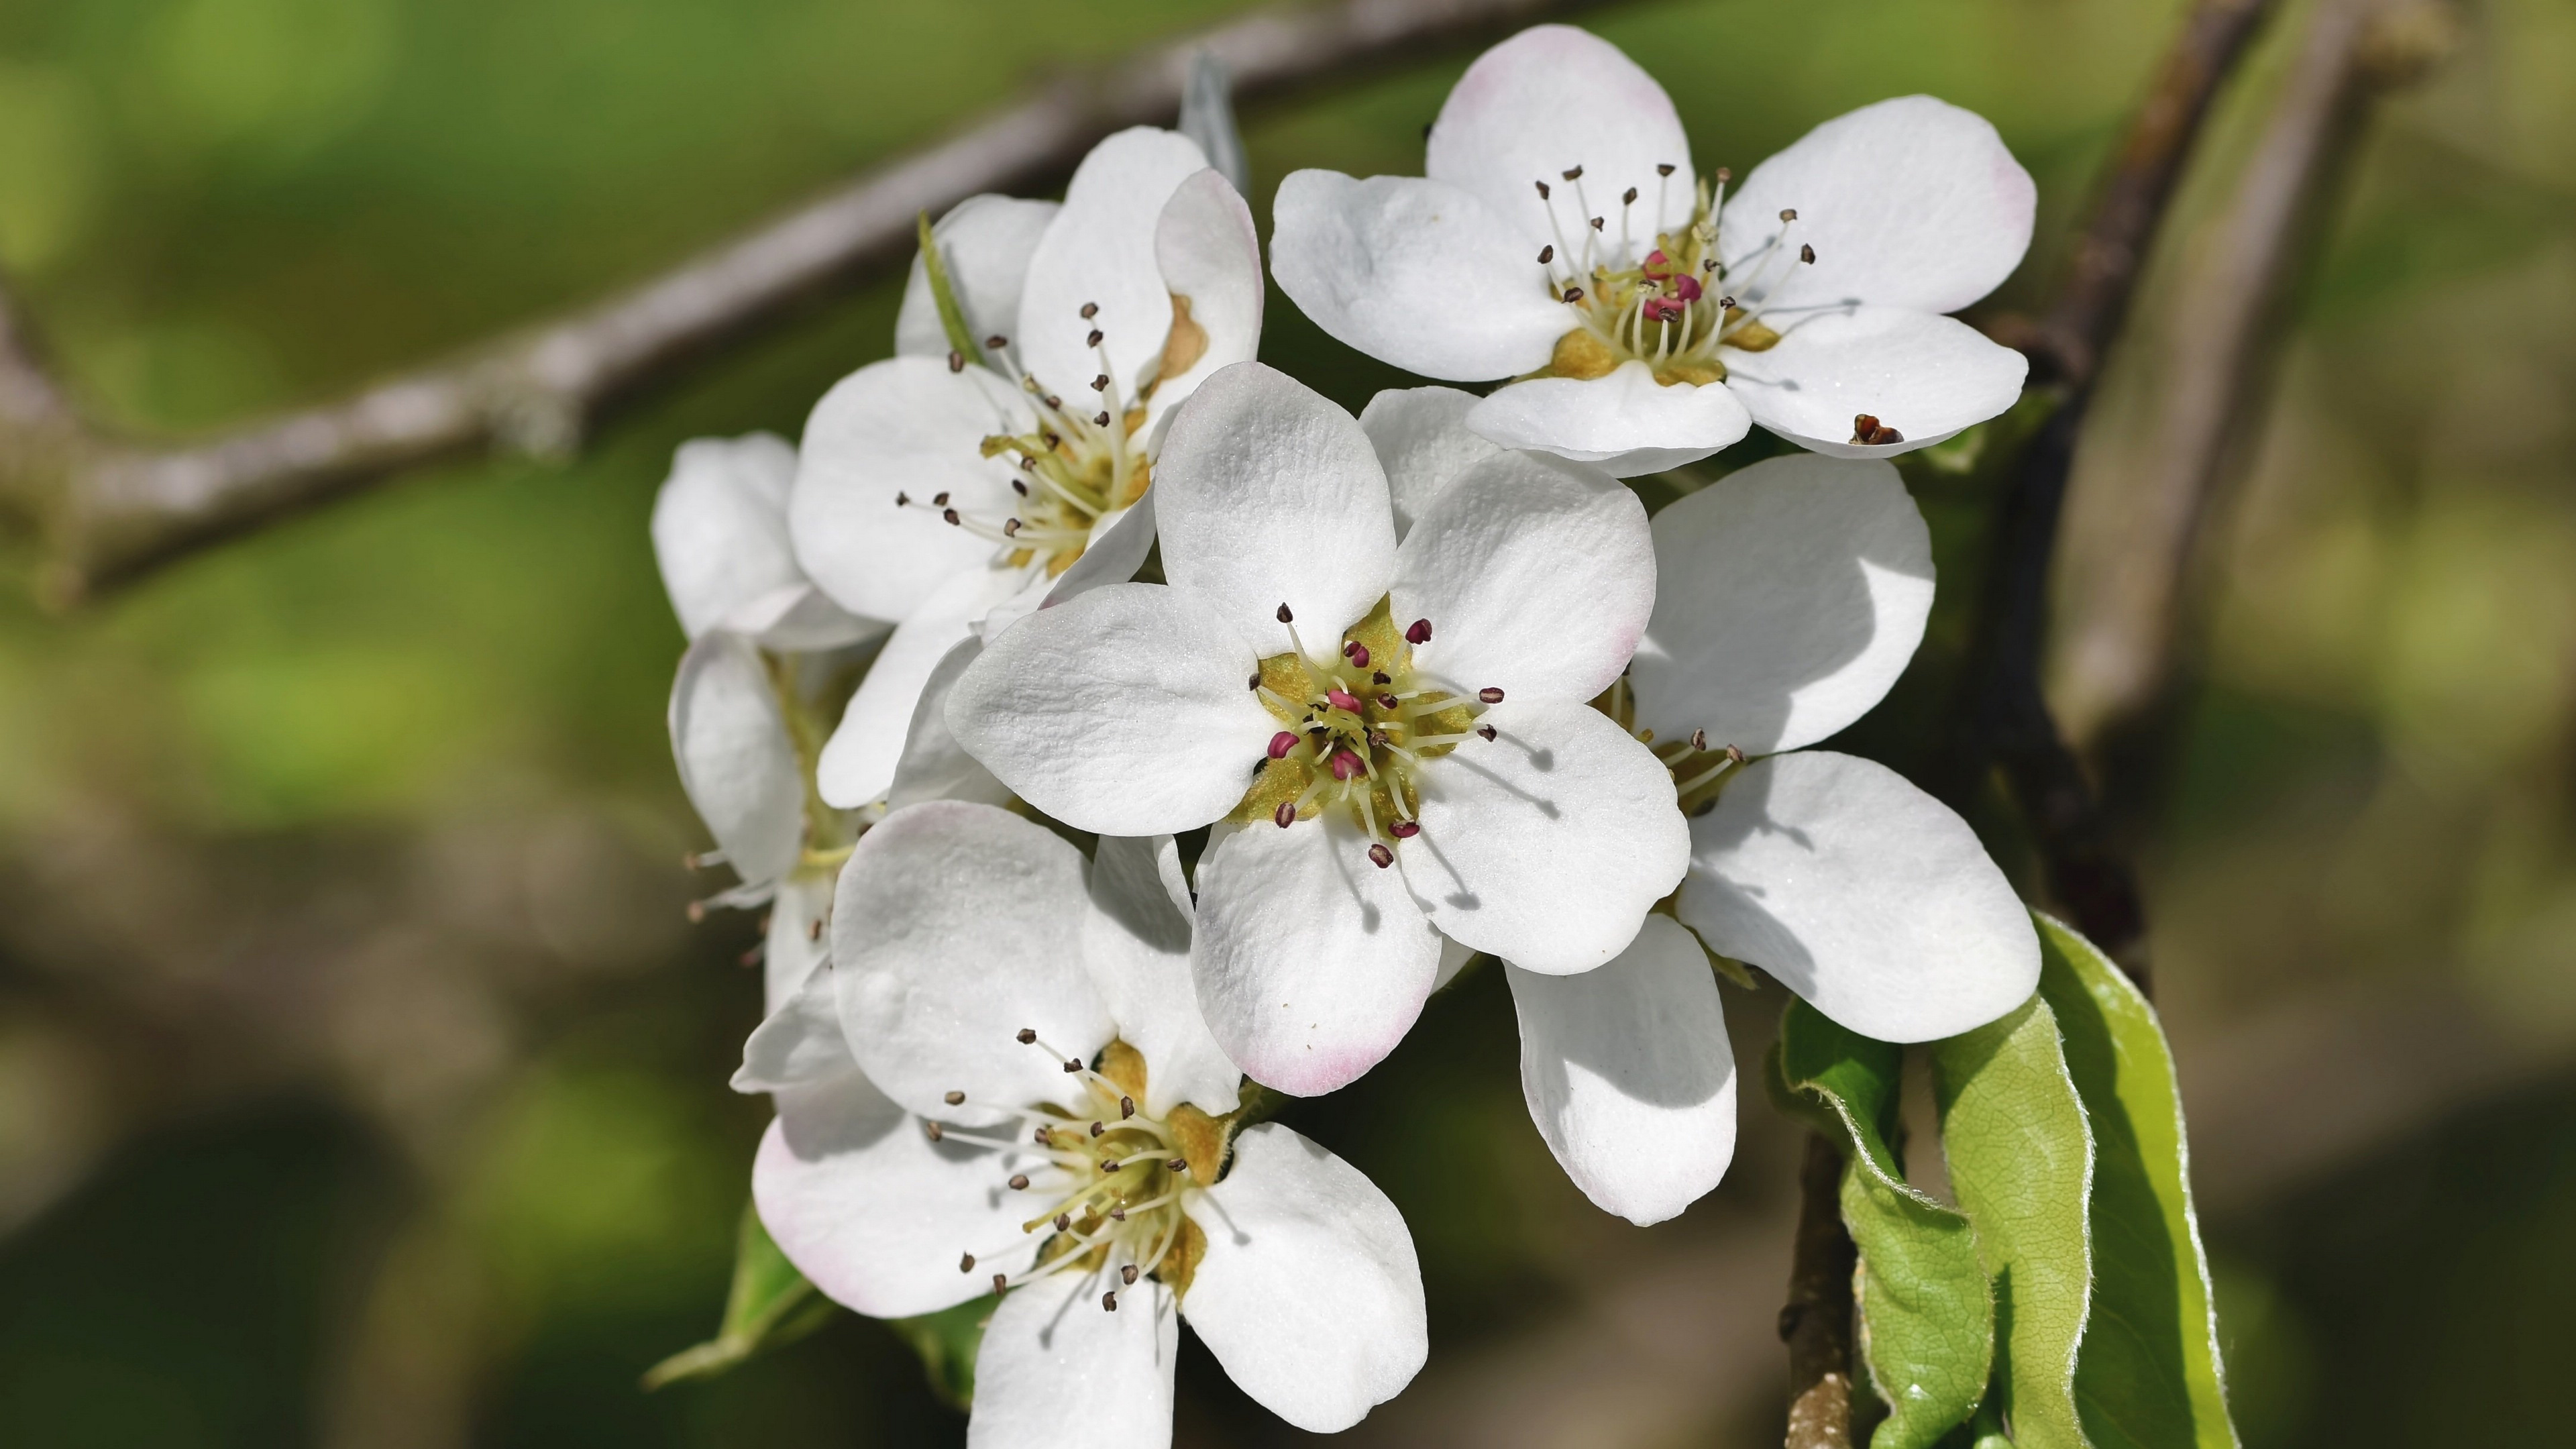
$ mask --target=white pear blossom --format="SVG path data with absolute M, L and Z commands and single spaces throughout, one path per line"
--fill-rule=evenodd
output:
M 980 1347 L 968 1444 L 988 1449 L 1168 1444 L 1178 1320 L 1183 1317 L 1245 1392 L 1303 1430 L 1345 1429 L 1408 1383 L 1427 1357 L 1425 1307 L 1414 1245 L 1397 1209 L 1358 1170 L 1281 1124 L 1226 1132 L 1241 1081 L 1199 1020 L 1189 981 L 1190 904 L 1172 840 L 1102 839 L 1095 862 L 1043 827 L 992 806 L 937 801 L 894 811 L 857 845 L 838 891 L 837 928 L 832 963 L 751 1038 L 737 1088 L 774 1092 L 779 1112 L 756 1155 L 753 1200 L 769 1233 L 796 1267 L 833 1299 L 872 1316 L 915 1316 L 1002 1291 Z
M 1209 374 L 1256 351 L 1263 295 L 1257 239 L 1246 204 L 1189 138 L 1146 126 L 1107 137 L 1080 163 L 1061 205 L 986 195 L 964 201 L 933 227 L 897 320 L 897 355 L 847 376 L 818 403 L 807 424 L 790 509 L 795 556 L 829 598 L 856 615 L 899 622 L 828 745 L 819 769 L 823 799 L 850 808 L 887 797 L 925 680 L 960 643 L 1101 580 L 1130 578 L 1153 543 L 1152 509 L 1144 501 L 1163 418 Z
M 2011 406 L 2027 373 L 2024 359 L 1947 316 L 2000 285 L 2023 257 L 2032 231 L 2035 186 L 1984 119 L 1928 96 L 1886 100 L 1825 123 L 1756 169 L 1730 197 L 1725 169 L 1701 182 L 1669 96 L 1621 51 L 1584 31 L 1550 24 L 1525 31 L 1480 56 L 1453 89 L 1427 139 L 1425 176 L 1365 179 L 1312 169 L 1289 175 L 1276 197 L 1272 263 L 1282 288 L 1326 332 L 1363 352 L 1436 379 L 1512 380 L 1468 415 L 1473 430 L 1506 447 L 1545 449 L 1632 477 L 1708 456 L 1759 424 L 1812 450 L 1844 456 L 1882 455 L 1932 444 Z
M 2035 990 L 2041 962 L 2028 914 L 1964 821 L 1882 764 L 1810 747 L 1867 713 L 1899 677 L 1921 640 L 1935 588 L 1927 528 L 1891 465 L 1801 455 L 1772 459 L 1730 474 L 1664 509 L 1652 523 L 1661 588 L 1619 707 L 1672 770 L 1691 823 L 1692 859 L 1674 913 L 1715 952 L 1759 966 L 1841 1024 L 1882 1041 L 1917 1042 L 1955 1035 L 2004 1015 Z M 1576 978 L 1507 971 L 1523 1029 L 1523 1085 L 1532 1115 L 1561 1163 L 1599 1206 L 1646 1223 L 1674 1214 L 1717 1183 L 1732 1157 L 1735 1082 L 1718 994 L 1696 944 L 1659 916 L 1617 963 Z
M 810 806 L 809 764 L 795 736 L 833 691 L 835 677 L 858 666 L 865 646 L 884 635 L 887 626 L 845 613 L 813 586 L 794 559 L 785 515 L 797 464 L 794 449 L 772 434 L 756 433 L 733 439 L 696 439 L 682 444 L 655 502 L 650 529 L 666 588 L 690 645 L 676 674 L 668 723 L 682 785 L 720 847 L 713 857 L 733 866 L 743 884 L 715 898 L 717 904 L 772 906 L 764 954 L 767 999 L 773 1008 L 790 998 L 828 951 L 821 932 L 840 846 L 861 822 Z
M 1589 703 L 1622 675 L 1654 603 L 1656 568 L 1642 506 L 1608 475 L 1547 455 L 1430 448 L 1399 470 L 1448 478 L 1398 542 L 1389 478 L 1361 425 L 1304 386 L 1254 362 L 1213 376 L 1172 424 L 1155 489 L 1166 585 L 1110 584 L 1025 620 L 991 642 L 950 693 L 947 722 L 964 747 L 1035 808 L 1083 830 L 1138 836 L 1216 826 L 1198 871 L 1197 998 L 1219 1043 L 1255 1080 L 1300 1096 L 1338 1088 L 1370 1069 L 1404 1036 L 1441 973 L 1443 941 L 1504 954 L 1535 973 L 1588 972 L 1628 948 L 1648 908 L 1681 880 L 1689 842 L 1663 763 Z M 1398 403 L 1378 416 L 1389 442 L 1428 431 Z

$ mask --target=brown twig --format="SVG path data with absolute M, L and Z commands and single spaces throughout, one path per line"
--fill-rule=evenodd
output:
M 2170 694 L 2183 627 L 2185 585 L 2205 524 L 2268 397 L 2284 337 L 2283 307 L 2333 208 L 2378 96 L 2421 75 L 2448 50 L 2454 37 L 2450 0 L 2324 0 L 2282 86 L 2281 96 L 2215 221 L 2195 239 L 2176 290 L 2192 300 L 2189 325 L 2164 328 L 2151 367 L 2158 384 L 2143 447 L 2116 468 L 2088 468 L 2072 485 L 2056 591 L 2059 613 L 2050 652 L 2049 689 L 2073 748 L 2106 774 L 2121 774 L 2102 748 L 2124 734 L 2149 733 Z
M 1840 1152 L 1823 1135 L 1810 1133 L 1801 1172 L 1801 1200 L 1787 1304 L 1782 1308 L 1778 1327 L 1789 1351 L 1791 1396 L 1785 1449 L 1849 1449 L 1853 1360 L 1853 1278 L 1858 1252 L 1842 1221 L 1838 1201 L 1843 1162 Z
M 343 399 L 176 448 L 134 442 L 82 422 L 0 309 L 0 494 L 46 534 L 49 552 L 41 590 L 58 605 L 93 595 L 221 539 L 431 460 L 492 446 L 550 455 L 570 450 L 604 407 L 866 269 L 910 255 L 918 213 L 941 211 L 972 193 L 1029 185 L 1065 171 L 1101 136 L 1128 125 L 1171 120 L 1199 53 L 1213 52 L 1247 96 L 1350 75 L 1354 69 L 1585 5 L 1588 0 L 1342 0 L 1334 4 L 1262 10 L 1207 33 L 1155 47 L 1097 73 L 1071 77 L 936 144 L 865 172 L 824 197 L 563 321 L 475 350 L 459 362 L 404 373 Z
M 2042 694 L 2039 673 L 2049 575 L 2065 488 L 2093 379 L 2125 323 L 2140 273 L 2163 222 L 2179 178 L 2221 83 L 2232 73 L 2274 0 L 2199 0 L 2131 125 L 2054 304 L 2016 343 L 2032 354 L 2035 374 L 2060 394 L 2058 407 L 2015 462 L 1999 508 L 1983 606 L 1942 793 L 1959 802 L 1981 788 L 1990 767 L 2000 765 L 2042 861 L 2049 891 L 2084 931 L 2147 987 L 2142 908 L 2129 862 L 2113 841 L 2090 784 L 2061 738 Z

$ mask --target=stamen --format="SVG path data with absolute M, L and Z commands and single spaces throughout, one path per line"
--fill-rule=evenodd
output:
M 925 1120 L 924 1127 L 927 1138 L 934 1143 L 943 1139 L 943 1126 L 936 1120 Z
M 952 349 L 948 354 L 948 362 L 949 370 L 953 373 L 962 373 L 966 364 L 966 360 L 961 352 Z
M 1139 1268 L 1131 1262 L 1120 1270 L 1122 1283 L 1128 1285 L 1135 1284 L 1139 1275 Z
M 1283 759 L 1298 743 L 1298 736 L 1293 732 L 1284 730 L 1275 733 L 1268 746 L 1268 758 L 1274 760 Z
M 1114 1312 L 1117 1308 L 1117 1297 L 1114 1291 L 1103 1293 L 1102 1304 L 1104 1310 Z
M 971 1272 L 977 1260 L 975 1256 L 970 1252 L 962 1255 L 959 1267 L 961 1273 Z
M 1505 697 L 1505 693 L 1500 687 L 1486 687 L 1479 690 L 1477 696 L 1481 702 L 1489 705 L 1501 703 Z
M 1343 653 L 1355 667 L 1365 669 L 1369 667 L 1370 655 L 1365 645 L 1356 640 L 1345 642 Z
M 1014 1174 L 1007 1180 L 1010 1188 L 1014 1190 L 1027 1190 L 1030 1185 L 1030 1178 L 1025 1174 Z
M 1132 1098 L 1122 1095 L 1120 1102 L 1121 1116 L 1122 1120 L 1133 1118 L 1137 1112 Z
M 1494 726 L 1484 725 L 1479 727 L 1473 732 L 1480 737 L 1490 742 L 1498 738 L 1498 731 Z
M 1433 635 L 1433 626 L 1426 617 L 1415 621 L 1409 626 L 1404 637 L 1412 645 L 1418 646 L 1428 643 Z
M 1284 800 L 1273 813 L 1274 823 L 1281 828 L 1287 828 L 1295 822 L 1297 814 L 1297 803 Z
M 1393 853 L 1384 843 L 1371 843 L 1367 853 L 1371 862 L 1381 869 L 1389 867 L 1393 862 Z
M 1079 308 L 1079 314 L 1084 321 L 1092 320 L 1098 313 L 1098 303 L 1087 301 Z
M 1420 826 L 1418 822 L 1409 820 L 1400 820 L 1389 824 L 1388 833 L 1398 839 L 1409 839 L 1419 834 Z
M 1037 1038 L 1036 1032 L 1030 1028 L 1023 1028 L 1015 1034 L 1015 1039 L 1022 1044 L 1033 1044 Z

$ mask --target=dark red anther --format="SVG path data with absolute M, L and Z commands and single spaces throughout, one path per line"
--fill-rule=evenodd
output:
M 1389 824 L 1389 833 L 1398 839 L 1411 839 L 1419 833 L 1420 829 L 1418 821 L 1400 820 Z
M 1337 688 L 1328 691 L 1326 697 L 1329 703 L 1336 708 L 1355 713 L 1359 712 L 1363 707 L 1360 700 L 1348 691 Z
M 1429 642 L 1433 634 L 1432 624 L 1426 617 L 1415 621 L 1409 626 L 1404 637 L 1409 644 L 1419 646 Z
M 1079 310 L 1079 315 L 1085 320 L 1089 320 L 1095 317 L 1098 311 L 1098 306 L 1096 302 L 1086 301 Z
M 1283 801 L 1275 810 L 1272 817 L 1276 825 L 1284 829 L 1292 825 L 1296 819 L 1296 805 L 1294 801 Z
M 1670 284 L 1679 298 L 1686 303 L 1698 301 L 1703 295 L 1703 290 L 1698 280 L 1686 273 L 1670 278 Z
M 1477 727 L 1475 734 L 1488 741 L 1495 740 L 1498 736 L 1498 731 L 1494 726 L 1487 725 Z
M 1382 693 L 1376 696 L 1376 702 L 1386 710 L 1393 711 L 1400 708 L 1400 702 L 1394 694 Z
M 1643 305 L 1641 311 L 1646 320 L 1654 322 L 1669 322 L 1679 320 L 1687 314 L 1687 304 L 1679 299 L 1670 297 L 1649 298 Z
M 1102 331 L 1094 329 L 1087 336 L 1085 345 L 1091 347 L 1097 347 L 1102 340 L 1104 335 Z
M 1643 261 L 1643 272 L 1649 277 L 1660 278 L 1671 270 L 1671 260 L 1660 248 L 1650 252 Z
M 1561 300 L 1567 303 L 1576 303 L 1582 301 L 1584 294 L 1583 289 L 1579 287 L 1568 287 L 1563 292 Z
M 1284 624 L 1293 622 L 1293 614 L 1288 604 L 1282 601 L 1275 612 L 1275 619 Z
M 1336 752 L 1332 757 L 1330 765 L 1331 772 L 1336 780 L 1345 782 L 1366 772 L 1364 762 L 1355 754 L 1345 749 Z
M 962 526 L 960 513 L 954 507 L 943 510 L 941 517 L 946 523 L 953 526 Z
M 1364 669 L 1369 666 L 1371 656 L 1365 645 L 1356 640 L 1346 641 L 1343 653 L 1355 667 Z
M 1393 863 L 1394 857 L 1392 850 L 1383 843 L 1372 843 L 1368 851 L 1368 856 L 1374 865 L 1382 869 L 1389 867 Z
M 1268 745 L 1268 758 L 1274 760 L 1282 759 L 1298 744 L 1298 736 L 1293 732 L 1285 730 L 1275 733 Z
M 1479 690 L 1478 697 L 1481 702 L 1488 705 L 1498 704 L 1505 699 L 1505 691 L 1498 687 L 1486 687 Z

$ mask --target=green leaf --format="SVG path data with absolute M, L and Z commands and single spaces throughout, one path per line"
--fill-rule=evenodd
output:
M 1975 1411 L 1987 1383 L 1993 1358 L 1993 1306 L 1967 1218 L 1906 1184 L 1895 1148 L 1902 1049 L 1849 1032 L 1802 1001 L 1790 1001 L 1776 1058 L 1779 1086 L 1810 1097 L 1825 1110 L 1800 1114 L 1827 1123 L 1844 1148 L 1841 1211 L 1861 1255 L 1854 1296 L 1860 1354 L 1891 1413 L 1872 1437 L 1873 1449 L 1926 1449 Z
M 984 354 L 968 325 L 962 307 L 957 298 L 944 255 L 936 241 L 930 219 L 924 210 L 917 217 L 919 251 L 939 317 L 956 356 L 968 363 L 984 364 Z
M 1979 1417 L 1999 1414 L 2019 1449 L 2081 1449 L 2086 1443 L 2073 1393 L 2079 1345 L 2085 1333 L 2091 1272 L 2087 1206 L 2093 1147 L 2083 1108 L 2066 1065 L 2054 1013 L 2038 996 L 1994 1023 L 1935 1044 L 1931 1052 L 1943 1148 L 1953 1193 L 1968 1216 L 1995 1298 L 1998 1398 Z
M 975 1364 L 982 1336 L 999 1303 L 998 1295 L 988 1295 L 932 1314 L 888 1321 L 891 1326 L 921 1358 L 933 1391 L 950 1406 L 962 1412 L 970 1409 L 975 1385 Z
M 2200 1242 L 2187 1174 L 2187 1144 L 2172 1059 L 2153 1009 L 2117 967 L 2072 929 L 2043 915 L 2037 917 L 2043 951 L 2041 994 L 2058 1018 L 2067 1066 L 2091 1123 L 2095 1155 L 2089 1218 L 2096 1259 L 2092 1313 L 2076 1367 L 2075 1390 L 2084 1428 L 2098 1449 L 2234 1449 L 2238 1442 L 2226 1408 L 2207 1264 Z
M 760 1352 L 798 1340 L 828 1322 L 840 1311 L 792 1266 L 770 1238 L 752 1207 L 746 1205 L 738 1238 L 737 1258 L 723 1321 L 717 1337 L 661 1361 L 643 1375 L 643 1387 L 649 1391 L 683 1379 L 711 1377 L 731 1369 Z

